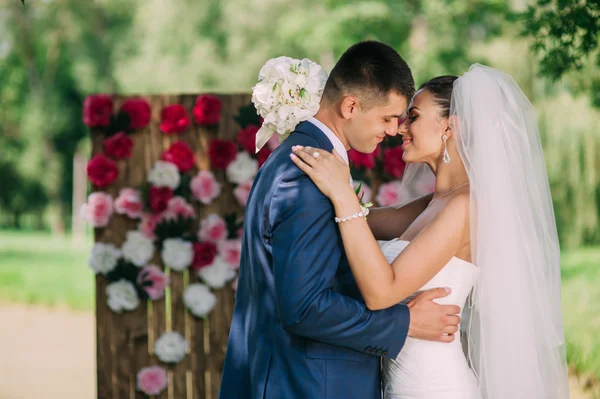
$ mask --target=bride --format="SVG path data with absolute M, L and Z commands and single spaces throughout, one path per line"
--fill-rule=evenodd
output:
M 511 399 L 569 398 L 560 297 L 559 247 L 550 193 L 534 109 L 512 78 L 497 70 L 476 64 L 461 77 L 441 76 L 423 84 L 410 102 L 407 121 L 398 128 L 403 137 L 404 161 L 409 164 L 402 185 L 411 185 L 424 173 L 435 173 L 436 183 L 433 198 L 423 213 L 397 238 L 377 236 L 383 229 L 375 208 L 368 223 L 349 183 L 349 168 L 338 154 L 308 147 L 295 147 L 291 158 L 333 203 L 350 266 L 365 302 L 370 309 L 383 309 L 408 299 L 417 291 L 442 286 L 452 287 L 452 294 L 439 301 L 469 309 L 463 340 L 468 341 L 468 356 L 464 354 L 460 340 L 445 344 L 409 338 L 396 359 L 383 359 L 383 397 L 392 399 L 427 398 L 465 399 L 476 398 Z M 386 240 L 380 247 L 376 240 Z

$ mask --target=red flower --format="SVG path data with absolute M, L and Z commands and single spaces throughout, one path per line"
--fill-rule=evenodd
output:
M 134 144 L 132 139 L 122 131 L 104 141 L 104 149 L 106 154 L 111 157 L 117 159 L 130 158 Z
M 83 122 L 90 127 L 104 127 L 109 126 L 113 104 L 113 100 L 110 96 L 102 94 L 90 95 L 84 100 L 83 107 Z
M 118 176 L 118 169 L 116 164 L 114 161 L 102 154 L 98 154 L 89 161 L 86 167 L 86 173 L 90 181 L 96 186 L 100 188 L 110 185 Z
M 397 147 L 393 148 L 384 150 L 384 171 L 390 175 L 391 177 L 398 178 L 402 176 L 404 172 L 406 165 L 402 158 L 403 151 L 401 147 Z
M 164 107 L 161 112 L 161 119 L 160 130 L 163 132 L 168 134 L 173 133 L 182 133 L 189 127 L 191 122 L 186 109 L 181 104 L 175 104 Z
M 151 210 L 156 214 L 162 212 L 167 209 L 169 201 L 173 198 L 174 194 L 170 188 L 166 187 L 154 187 L 154 186 L 150 188 L 148 195 L 148 204 Z
M 204 243 L 197 242 L 193 244 L 193 248 L 194 256 L 192 264 L 192 269 L 196 271 L 213 263 L 217 253 L 217 246 L 213 243 L 208 242 Z
M 185 142 L 179 141 L 172 144 L 170 148 L 163 152 L 161 159 L 165 161 L 171 162 L 177 166 L 180 172 L 184 172 L 190 170 L 194 166 L 195 160 L 193 151 L 189 147 Z
M 216 96 L 212 95 L 202 95 L 197 98 L 196 103 L 193 109 L 193 113 L 196 123 L 204 125 L 213 125 L 218 124 L 221 119 L 222 104 L 220 99 Z
M 257 159 L 260 167 L 264 164 L 272 152 L 272 151 L 265 146 L 257 153 Z
M 228 165 L 236 159 L 237 153 L 237 148 L 236 143 L 228 140 L 217 139 L 213 139 L 209 144 L 209 149 L 208 151 L 211 164 L 214 169 L 226 169 Z
M 379 153 L 379 146 L 375 151 L 369 154 L 361 153 L 357 151 L 352 149 L 348 151 L 348 155 L 350 163 L 355 167 L 358 168 L 373 169 L 376 164 L 376 158 Z
M 121 107 L 121 111 L 127 114 L 130 119 L 130 123 L 129 127 L 132 129 L 139 129 L 147 126 L 150 120 L 150 106 L 146 100 L 139 98 L 132 98 L 134 99 L 129 99 L 124 102 Z
M 237 139 L 240 144 L 248 153 L 252 155 L 255 153 L 256 143 L 255 144 L 256 138 L 256 134 L 260 128 L 255 125 L 250 125 L 245 128 L 240 130 L 237 135 Z

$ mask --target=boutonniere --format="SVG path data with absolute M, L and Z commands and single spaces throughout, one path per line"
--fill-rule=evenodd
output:
M 359 196 L 362 186 L 363 182 L 361 181 L 357 187 L 355 189 L 355 194 L 356 194 L 359 201 L 360 207 L 361 205 L 361 211 L 364 213 L 365 217 L 369 214 L 369 208 L 373 206 L 372 202 L 363 203 L 364 192 L 360 195 Z

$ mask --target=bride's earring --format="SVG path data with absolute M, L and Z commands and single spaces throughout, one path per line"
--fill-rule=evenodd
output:
M 444 143 L 444 148 L 443 161 L 445 164 L 449 164 L 451 160 L 451 159 L 447 150 L 447 136 L 443 134 L 442 139 Z

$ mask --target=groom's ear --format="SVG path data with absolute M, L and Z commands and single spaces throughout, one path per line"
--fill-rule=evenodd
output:
M 360 105 L 358 99 L 353 96 L 344 96 L 340 104 L 340 111 L 344 119 L 351 119 L 355 116 L 358 111 Z

